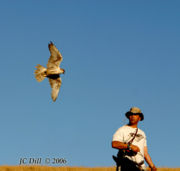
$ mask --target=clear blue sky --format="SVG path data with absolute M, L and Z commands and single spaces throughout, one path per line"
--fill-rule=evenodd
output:
M 50 1 L 46 0 L 12 1 L 0 1 L 0 24 L 1 90 L 0 103 L 1 109 L 0 132 L 0 165 L 18 165 L 20 157 L 39 157 L 43 158 L 50 157 L 64 158 L 68 161 L 67 165 L 76 166 L 111 166 L 115 165 L 112 159 L 112 155 L 117 153 L 117 150 L 111 148 L 112 135 L 117 129 L 128 121 L 123 114 L 133 106 L 140 107 L 145 116 L 145 120 L 138 125 L 146 132 L 148 143 L 149 152 L 156 166 L 180 167 L 179 155 L 180 149 L 180 136 L 179 131 L 180 107 L 180 1 L 176 0 L 126 0 L 122 1 L 116 0 L 58 0 Z M 37 63 L 46 66 L 49 55 L 48 45 L 49 41 L 53 41 L 63 55 L 64 59 L 61 66 L 67 71 L 62 77 L 62 87 L 57 101 L 53 103 L 50 96 L 51 90 L 47 79 L 40 83 L 35 80 L 33 72 Z

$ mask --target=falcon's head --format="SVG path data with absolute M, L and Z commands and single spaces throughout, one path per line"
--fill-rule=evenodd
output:
M 65 70 L 61 68 L 62 74 L 65 74 Z

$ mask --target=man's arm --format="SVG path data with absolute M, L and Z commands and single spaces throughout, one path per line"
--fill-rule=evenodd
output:
M 144 148 L 144 157 L 146 161 L 150 167 L 152 171 L 157 171 L 157 169 L 155 165 L 154 165 L 150 156 L 148 153 L 148 150 L 146 145 Z
M 129 145 L 118 141 L 112 141 L 112 148 L 121 149 L 127 149 L 125 150 L 129 149 L 128 146 Z M 131 150 L 135 152 L 139 152 L 140 151 L 139 147 L 131 144 L 130 146 L 129 146 Z

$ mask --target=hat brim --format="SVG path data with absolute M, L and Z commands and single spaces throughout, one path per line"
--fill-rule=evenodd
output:
M 142 118 L 141 119 L 140 121 L 144 120 L 144 116 L 143 113 L 133 113 L 129 111 L 130 112 L 128 112 L 125 114 L 128 119 L 130 115 L 138 115 Z

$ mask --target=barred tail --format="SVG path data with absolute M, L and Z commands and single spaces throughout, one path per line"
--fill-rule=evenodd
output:
M 39 64 L 35 67 L 37 68 L 34 73 L 35 75 L 36 80 L 39 82 L 43 81 L 46 76 L 46 68 Z

